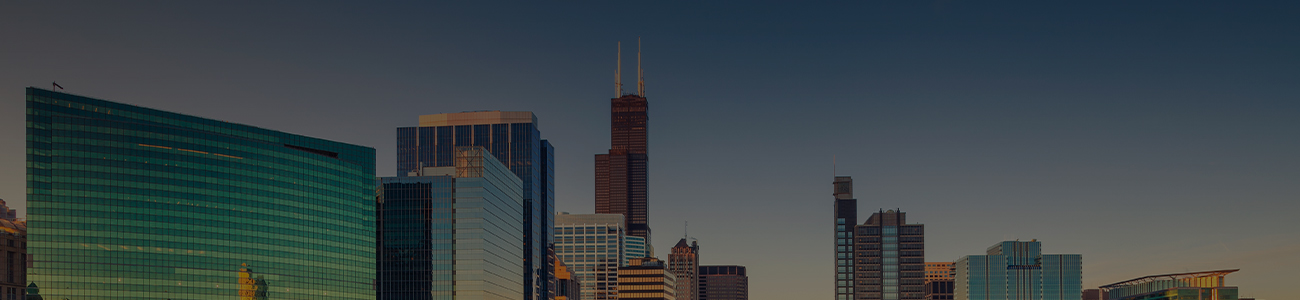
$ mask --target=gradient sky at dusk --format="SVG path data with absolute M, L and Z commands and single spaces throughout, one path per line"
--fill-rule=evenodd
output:
M 1242 297 L 1289 298 L 1300 257 L 1300 53 L 1300 1 L 1203 2 L 1175 1 L 986 4 L 957 1 L 846 4 L 831 6 L 716 1 L 642 4 L 604 2 L 446 3 L 59 2 L 6 0 L 0 6 L 0 196 L 25 214 L 23 88 L 59 82 L 69 93 L 375 147 L 380 177 L 395 175 L 395 127 L 417 125 L 417 115 L 475 110 L 525 110 L 537 113 L 542 134 L 556 146 L 557 211 L 593 212 L 593 155 L 607 151 L 616 41 L 623 41 L 626 91 L 635 91 L 635 40 L 642 37 L 650 116 L 650 222 L 660 257 L 681 237 L 685 221 L 702 248 L 702 263 L 748 265 L 752 299 L 832 299 L 832 156 L 839 174 L 854 176 L 862 221 L 875 209 L 902 208 L 912 222 L 926 223 L 928 261 L 952 261 L 1003 240 L 1039 238 L 1046 253 L 1083 253 L 1085 288 L 1157 273 L 1240 268 L 1227 282 L 1240 287 Z

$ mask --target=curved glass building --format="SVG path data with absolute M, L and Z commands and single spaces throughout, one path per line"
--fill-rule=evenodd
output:
M 374 237 L 375 203 L 374 149 L 364 147 L 33 88 L 26 89 L 27 125 L 29 252 L 33 257 L 28 280 L 43 299 L 374 299 L 375 241 Z

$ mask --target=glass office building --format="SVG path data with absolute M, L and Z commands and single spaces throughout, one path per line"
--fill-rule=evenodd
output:
M 646 243 L 645 238 L 628 235 L 624 237 L 623 245 L 624 259 L 621 265 L 627 265 L 632 259 L 648 257 L 654 255 L 649 252 Z
M 835 176 L 833 183 L 835 231 L 834 236 L 835 287 L 836 300 L 854 300 L 855 288 L 854 232 L 857 221 L 857 201 L 853 198 L 852 179 L 848 176 Z
M 906 224 L 906 213 L 894 210 L 873 213 L 864 224 L 855 226 L 855 230 L 853 247 L 855 251 L 854 268 L 856 280 L 854 287 L 855 299 L 868 300 L 880 299 L 889 300 L 920 300 L 925 298 L 924 253 L 924 224 Z
M 713 266 L 701 265 L 698 269 L 698 300 L 748 300 L 748 283 L 746 271 L 746 267 L 733 265 L 717 265 Z
M 547 262 L 546 246 L 553 243 L 554 187 L 553 148 L 548 141 L 541 139 L 536 117 L 530 112 L 477 111 L 471 112 L 420 115 L 418 127 L 403 127 L 397 129 L 397 177 L 409 176 L 421 168 L 453 166 L 453 148 L 465 146 L 476 146 L 484 148 L 522 180 L 524 205 L 524 267 L 529 271 L 524 280 L 525 289 L 524 300 L 547 300 L 551 263 Z
M 611 300 L 618 299 L 618 266 L 629 264 L 629 257 L 637 255 L 629 255 L 628 240 L 635 240 L 640 248 L 644 250 L 644 241 L 641 237 L 628 236 L 628 231 L 623 227 L 624 217 L 620 214 L 575 214 L 561 213 L 556 216 L 556 242 L 554 250 L 558 257 L 575 273 L 581 285 L 581 298 L 587 300 Z M 636 259 L 645 257 L 644 252 L 640 252 Z
M 374 299 L 374 149 L 208 119 L 33 88 L 27 88 L 28 249 L 33 259 L 28 278 L 31 290 L 48 299 Z
M 1047 255 L 1041 253 L 1041 244 L 1035 240 L 1030 242 L 1007 241 L 996 244 L 987 249 L 986 255 L 969 255 L 961 258 L 955 264 L 954 289 L 954 298 L 960 300 L 1082 300 L 1082 259 L 1080 254 L 1069 254 Z
M 378 200 L 378 266 L 378 299 L 400 299 L 489 300 L 518 299 L 524 291 L 522 183 L 509 169 L 481 147 L 457 147 L 453 156 L 454 166 L 421 168 L 414 176 L 380 178 Z

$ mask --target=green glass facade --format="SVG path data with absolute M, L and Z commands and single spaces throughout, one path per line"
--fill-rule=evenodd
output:
M 28 279 L 45 299 L 374 299 L 375 258 L 374 239 L 375 201 L 374 150 L 369 148 L 33 88 L 26 89 L 29 252 L 33 257 Z
M 986 250 L 986 255 L 966 255 L 954 263 L 954 298 L 960 300 L 1082 300 L 1082 256 L 1078 254 L 1042 254 L 1041 244 L 1036 242 L 1005 241 L 994 245 Z

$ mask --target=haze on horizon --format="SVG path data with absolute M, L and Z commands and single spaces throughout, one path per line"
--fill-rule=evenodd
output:
M 542 134 L 556 146 L 556 212 L 592 213 L 593 155 L 607 151 L 616 43 L 622 40 L 625 92 L 634 80 L 635 40 L 641 37 L 650 117 L 650 222 L 660 256 L 684 233 L 700 240 L 702 265 L 735 264 L 748 266 L 752 299 L 831 299 L 832 175 L 853 175 L 861 220 L 878 209 L 902 209 L 910 221 L 926 224 L 928 261 L 952 261 L 1003 240 L 1040 239 L 1046 253 L 1083 254 L 1085 288 L 1153 274 L 1216 269 L 1243 269 L 1227 278 L 1246 297 L 1284 300 L 1300 258 L 1300 155 L 1300 4 L 1292 2 L 1147 2 L 986 4 L 957 1 L 862 3 L 822 6 L 776 3 L 499 3 L 257 3 L 139 2 L 7 2 L 0 5 L 0 145 L 0 196 L 25 215 L 23 87 L 49 88 L 54 80 L 74 94 L 374 147 L 379 177 L 395 174 L 395 128 L 416 125 L 418 115 L 475 110 L 534 111 Z

